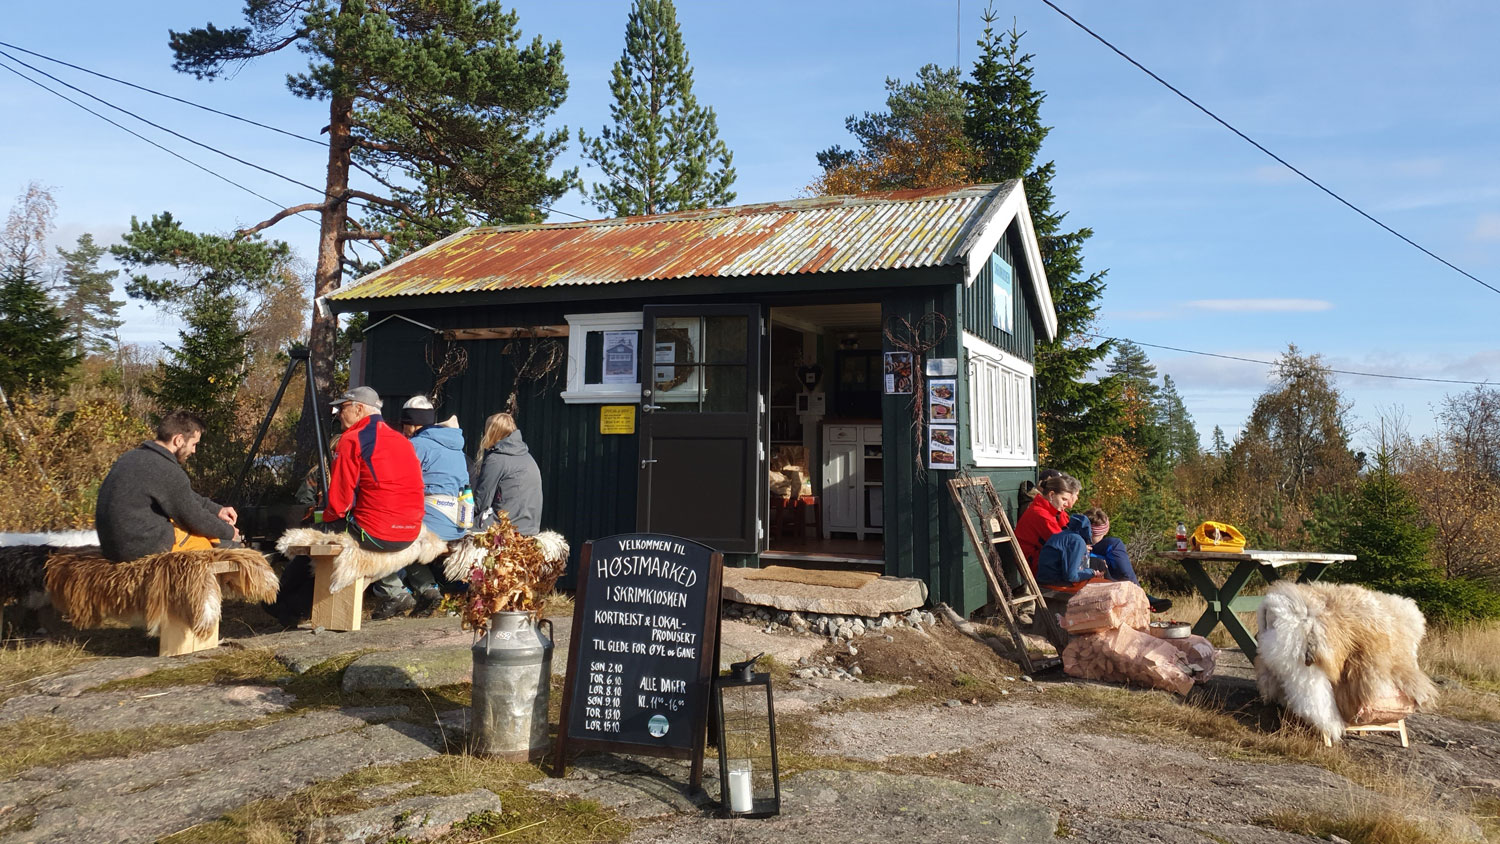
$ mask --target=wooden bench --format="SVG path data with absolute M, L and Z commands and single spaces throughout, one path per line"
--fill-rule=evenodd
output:
M 261 554 L 248 548 L 164 552 L 132 561 L 116 563 L 101 557 L 96 549 L 58 549 L 45 562 L 45 585 L 54 607 L 79 629 L 97 628 L 106 619 L 144 620 L 149 634 L 158 635 L 160 656 L 175 656 L 218 647 L 222 603 L 225 598 L 259 601 L 275 600 L 279 579 Z
M 363 593 L 370 580 L 357 576 L 352 583 L 336 593 L 330 590 L 335 560 L 343 550 L 343 546 L 334 544 L 289 546 L 283 552 L 287 557 L 306 556 L 311 559 L 314 575 L 314 580 L 311 622 L 314 628 L 321 627 L 329 631 L 350 632 L 361 630 Z

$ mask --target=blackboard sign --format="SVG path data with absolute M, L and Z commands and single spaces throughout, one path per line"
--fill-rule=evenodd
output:
M 693 759 L 693 786 L 699 786 L 711 680 L 718 668 L 718 627 L 722 555 L 709 547 L 683 538 L 660 534 L 627 534 L 587 542 L 582 553 L 576 591 L 573 626 L 554 774 L 562 775 L 566 746 Z

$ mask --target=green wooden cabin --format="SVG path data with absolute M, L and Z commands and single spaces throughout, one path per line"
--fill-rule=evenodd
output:
M 986 583 L 945 485 L 956 473 L 987 474 L 1013 509 L 1019 484 L 1036 476 L 1033 345 L 1055 332 L 1056 320 L 1021 184 L 1010 183 L 814 199 L 591 222 L 469 229 L 395 262 L 326 298 L 335 311 L 370 313 L 357 376 L 380 392 L 392 420 L 407 397 L 440 389 L 439 418 L 457 413 L 473 455 L 485 418 L 515 397 L 517 423 L 544 473 L 544 525 L 567 536 L 577 551 L 587 539 L 636 530 L 669 533 L 704 541 L 745 566 L 804 560 L 923 579 L 931 597 L 967 614 L 986 603 Z M 953 374 L 923 378 L 929 362 Z M 912 352 L 910 364 L 887 356 L 886 352 Z

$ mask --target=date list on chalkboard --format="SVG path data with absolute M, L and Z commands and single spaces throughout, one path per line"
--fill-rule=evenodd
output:
M 581 561 L 556 769 L 561 771 L 565 746 L 650 754 L 694 759 L 695 785 L 701 765 L 711 679 L 717 668 L 717 639 L 722 557 L 713 549 L 687 539 L 659 534 L 633 534 L 608 537 L 587 543 Z

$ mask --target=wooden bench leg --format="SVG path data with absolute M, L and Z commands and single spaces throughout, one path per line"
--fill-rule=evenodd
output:
M 160 630 L 159 647 L 159 656 L 176 656 L 219 647 L 219 625 L 215 623 L 211 632 L 200 637 L 190 626 L 170 617 L 163 624 Z
M 1376 732 L 1383 732 L 1396 733 L 1402 748 L 1409 748 L 1409 737 L 1404 718 L 1394 722 L 1383 724 L 1376 724 L 1346 727 L 1346 734 L 1358 734 Z M 1331 743 L 1325 737 L 1325 745 Z
M 314 628 L 320 627 L 332 631 L 357 631 L 361 629 L 363 592 L 369 580 L 359 577 L 351 584 L 337 593 L 331 593 L 329 588 L 333 575 L 334 556 L 316 556 L 312 558 L 314 567 L 314 583 L 311 621 Z

